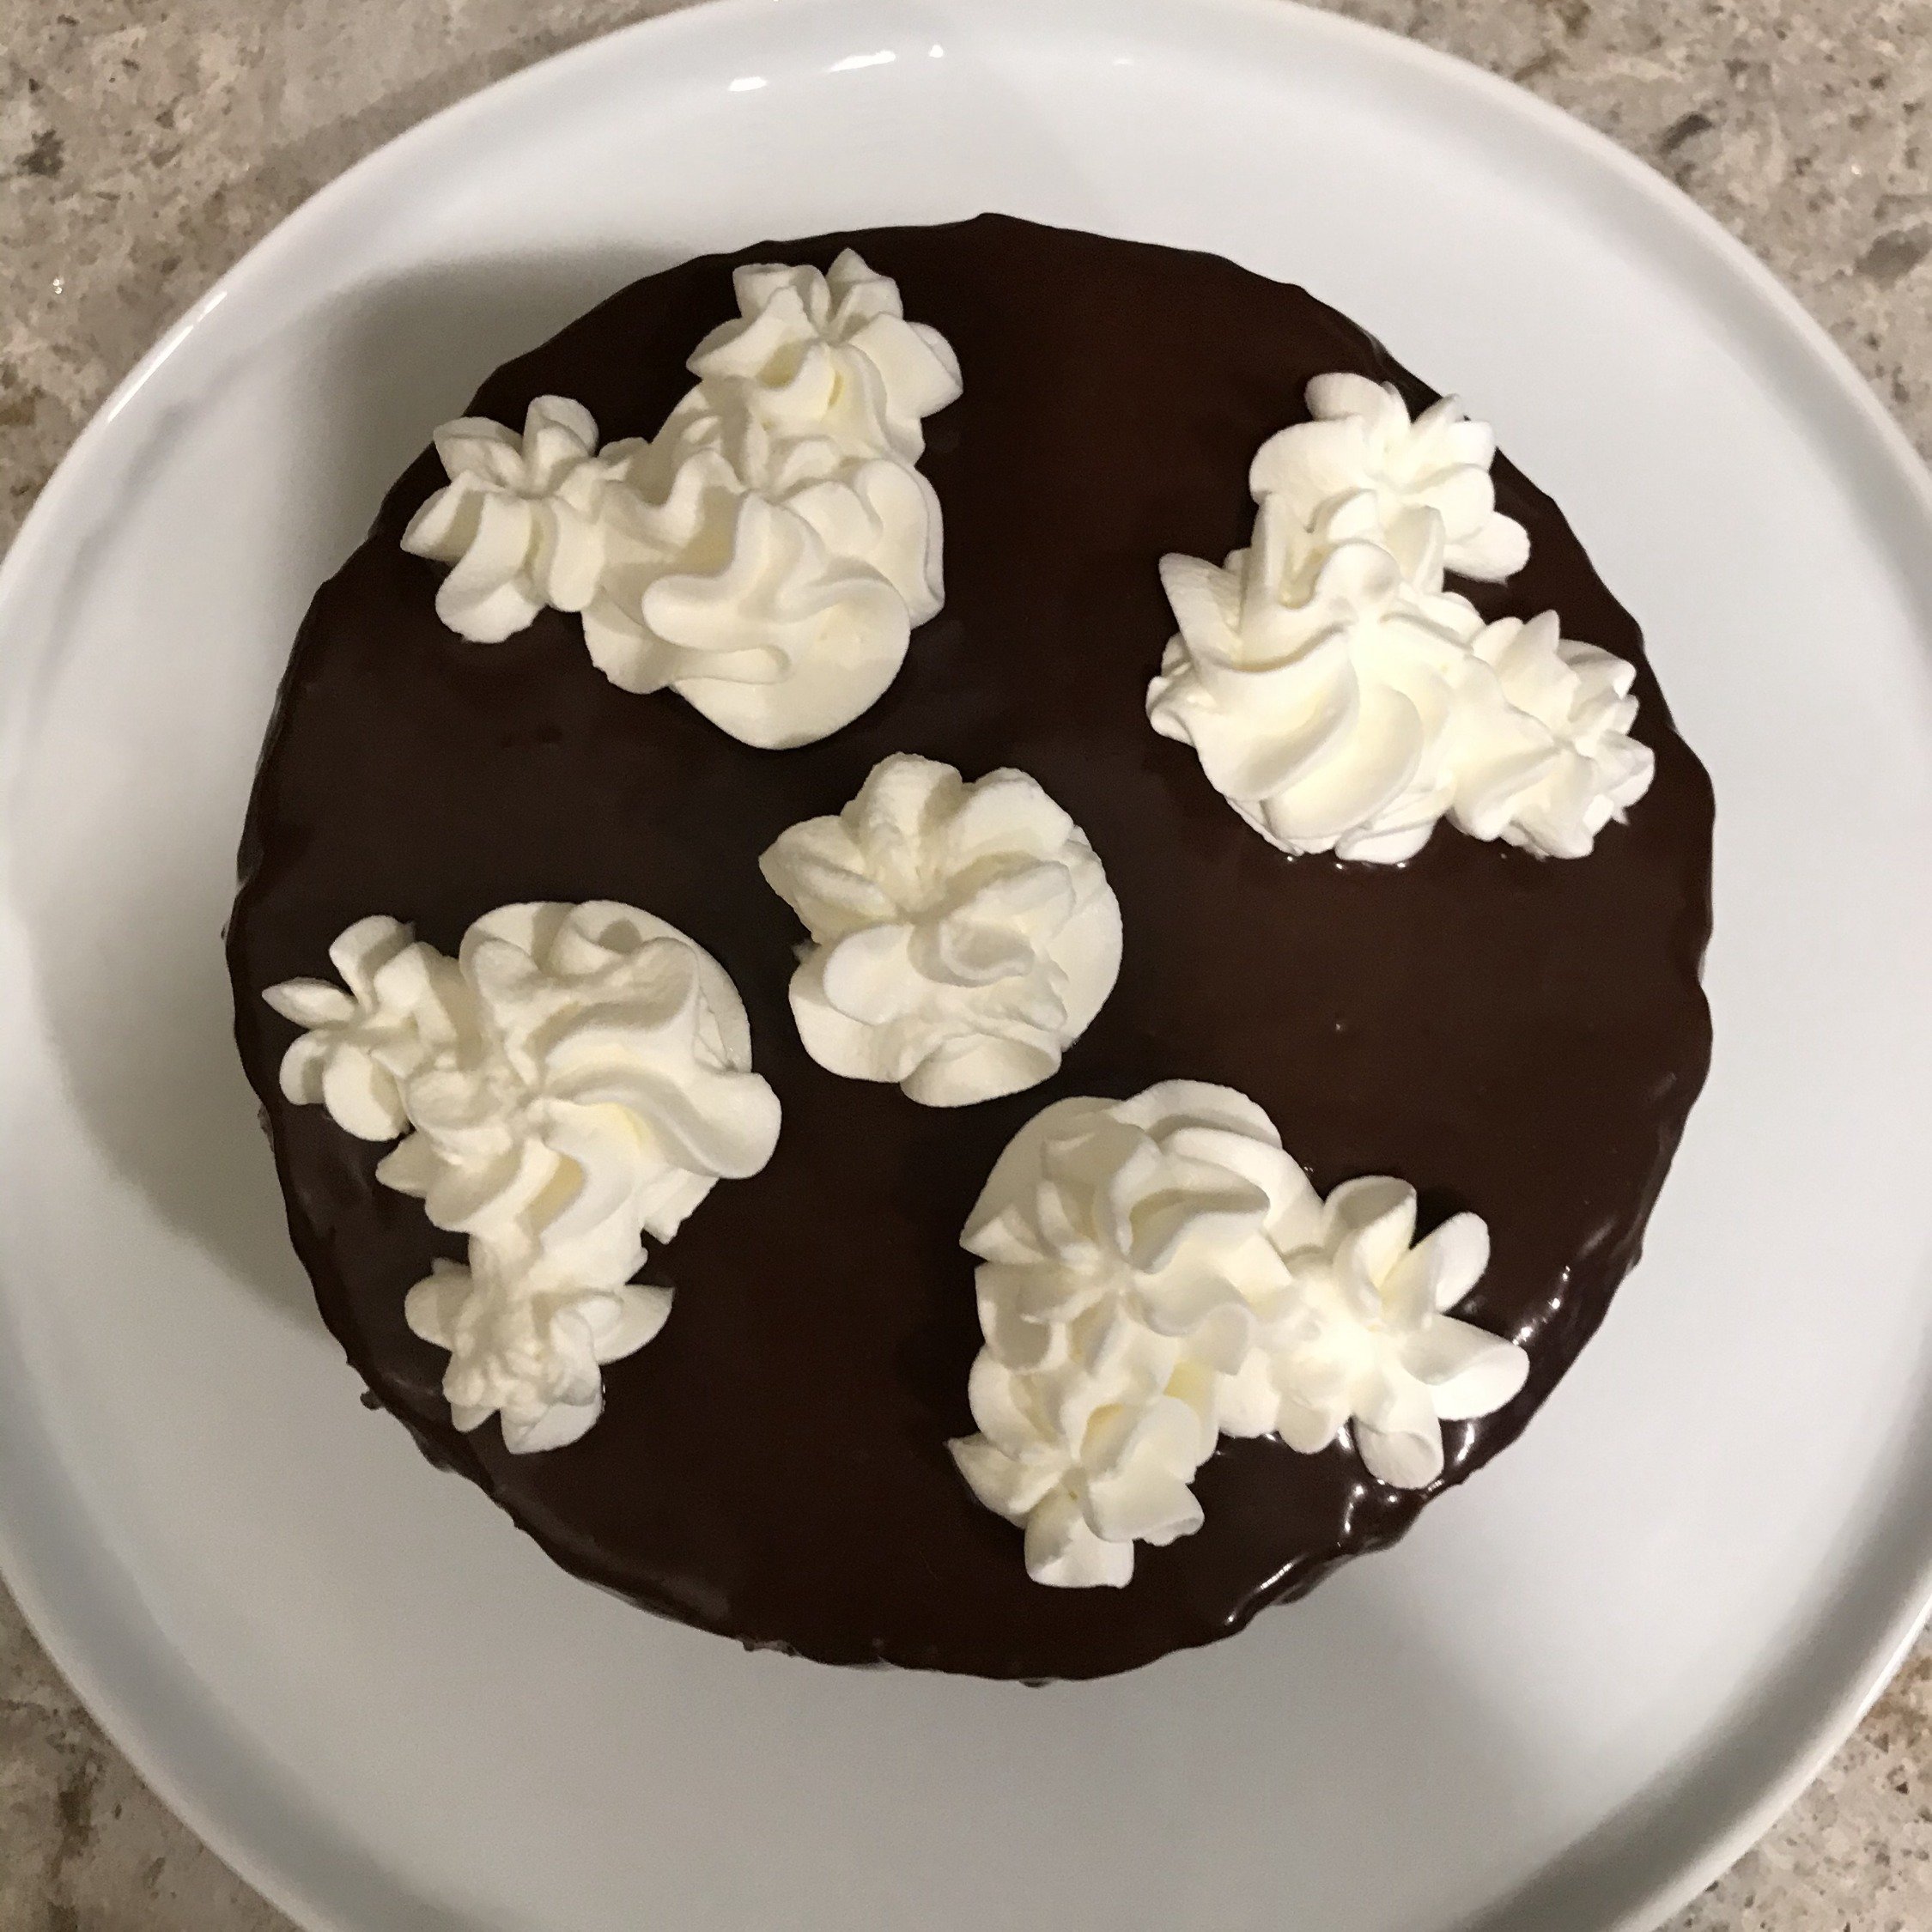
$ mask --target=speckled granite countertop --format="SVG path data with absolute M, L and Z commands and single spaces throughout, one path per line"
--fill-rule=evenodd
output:
M 160 330 L 282 216 L 363 153 L 441 106 L 561 46 L 665 8 L 664 0 L 0 0 L 0 542 L 10 535 L 76 430 Z M 1932 452 L 1932 0 L 1343 0 L 1342 9 L 1504 73 L 1599 127 L 1670 175 L 1772 265 L 1834 334 L 1917 440 Z M 0 1593 L 0 1932 L 259 1932 L 287 1925 L 166 1814 L 84 1713 Z M 1932 1642 L 1921 1647 L 1853 1740 L 1771 1834 L 1684 1916 L 1670 1932 L 1917 1932 L 1932 1926 Z

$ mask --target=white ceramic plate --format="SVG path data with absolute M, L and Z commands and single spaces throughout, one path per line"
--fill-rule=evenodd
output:
M 72 451 L 0 579 L 4 893 L 0 912 L 0 1534 L 7 1576 L 57 1658 L 158 1789 L 237 1868 L 312 1928 L 608 1932 L 615 1926 L 1318 1927 L 1327 1932 L 1645 1926 L 1745 1846 L 1850 1725 L 1910 1637 L 1932 1578 L 1932 1389 L 1925 1361 L 1932 1091 L 1932 504 L 1909 450 L 1816 329 L 1732 243 L 1649 173 L 1522 94 L 1415 47 L 1279 4 L 1124 0 L 822 0 L 708 9 L 624 33 L 533 70 L 422 128 L 353 171 L 261 246 L 161 343 Z M 357 1396 L 286 1249 L 270 1167 L 229 1048 L 219 943 L 246 784 L 286 647 L 313 586 L 349 548 L 386 482 L 489 368 L 630 276 L 701 249 L 836 226 L 963 216 L 983 207 L 1219 251 L 1334 301 L 1498 423 L 1505 447 L 1564 504 L 1616 592 L 1646 622 L 1664 683 L 1718 787 L 1716 1063 L 1637 1272 L 1601 1338 L 1517 1449 L 1379 1556 L 1230 1643 L 1115 1681 L 1043 1692 L 749 1657 L 574 1583 Z

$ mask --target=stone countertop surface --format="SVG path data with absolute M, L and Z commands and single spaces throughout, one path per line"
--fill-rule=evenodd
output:
M 279 219 L 364 153 L 437 108 L 560 47 L 666 8 L 663 0 L 0 0 L 0 543 L 11 535 L 74 434 L 158 332 Z M 1824 323 L 1919 443 L 1932 443 L 1932 0 L 1341 0 L 1341 9 L 1504 74 L 1601 129 L 1672 178 L 1766 260 Z M 75 1699 L 0 1590 L 0 1932 L 265 1932 L 289 1923 L 232 1875 L 152 1796 Z M 1669 1932 L 1917 1932 L 1932 1926 L 1932 1643 L 1924 1643 L 1820 1779 L 1771 1833 L 1679 1919 Z

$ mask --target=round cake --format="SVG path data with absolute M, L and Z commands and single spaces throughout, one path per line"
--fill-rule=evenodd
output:
M 1305 293 L 1208 256 L 987 217 L 760 245 L 644 278 L 486 381 L 471 414 L 514 426 L 540 396 L 574 398 L 610 438 L 651 437 L 689 389 L 691 349 L 734 312 L 733 270 L 754 262 L 828 266 L 851 248 L 956 352 L 964 390 L 926 423 L 920 469 L 944 510 L 945 596 L 881 697 L 829 736 L 777 750 L 746 743 L 672 692 L 622 690 L 591 660 L 577 617 L 550 608 L 497 642 L 459 636 L 437 614 L 444 570 L 402 543 L 445 471 L 427 451 L 387 494 L 367 541 L 317 595 L 295 643 L 247 816 L 228 949 L 241 1055 L 271 1133 L 292 1235 L 327 1323 L 369 1388 L 433 1459 L 477 1483 L 562 1566 L 667 1618 L 831 1663 L 887 1663 L 1031 1680 L 1091 1678 L 1229 1636 L 1352 1556 L 1382 1546 L 1517 1436 L 1593 1334 L 1630 1267 L 1710 1056 L 1699 967 L 1710 930 L 1710 787 L 1671 721 L 1638 635 L 1552 501 L 1498 457 L 1496 504 L 1528 532 L 1528 561 L 1498 584 L 1449 579 L 1490 620 L 1560 611 L 1564 631 L 1635 665 L 1636 739 L 1655 756 L 1649 793 L 1572 860 L 1443 826 L 1399 865 L 1283 851 L 1230 807 L 1192 749 L 1150 728 L 1147 694 L 1176 630 L 1161 557 L 1222 558 L 1249 540 L 1249 462 L 1275 432 L 1308 419 L 1310 381 L 1346 372 L 1390 385 L 1414 413 L 1437 400 L 1369 335 Z M 975 1431 L 968 1380 L 984 1340 L 963 1230 L 1001 1151 L 1043 1108 L 1076 1096 L 1118 1102 L 1177 1079 L 1237 1089 L 1266 1113 L 1318 1191 L 1370 1174 L 1411 1182 L 1425 1230 L 1473 1213 L 1488 1227 L 1488 1266 L 1455 1312 L 1528 1354 L 1528 1381 L 1493 1413 L 1443 1423 L 1441 1475 L 1417 1488 L 1378 1480 L 1346 1436 L 1311 1454 L 1269 1434 L 1222 1442 L 1194 1478 L 1200 1528 L 1138 1555 L 1124 1588 L 1047 1589 L 1028 1574 L 1018 1530 L 975 1498 L 948 1446 Z M 386 1149 L 287 1097 L 277 1072 L 298 1030 L 263 1000 L 267 988 L 322 973 L 338 933 L 382 913 L 450 955 L 479 918 L 526 902 L 620 902 L 690 937 L 734 984 L 783 1124 L 762 1169 L 725 1185 L 649 1255 L 641 1280 L 675 1292 L 661 1334 L 605 1368 L 602 1417 L 567 1446 L 514 1454 L 495 1426 L 459 1428 L 443 1384 L 449 1357 L 404 1319 L 410 1288 L 465 1249 L 375 1171 Z M 969 1105 L 921 1105 L 889 1079 L 845 1078 L 808 1054 L 787 995 L 805 933 L 759 862 L 788 829 L 843 809 L 884 759 L 908 753 L 981 776 L 1018 769 L 1045 788 L 1103 863 L 1122 934 L 1117 984 L 1044 1082 Z

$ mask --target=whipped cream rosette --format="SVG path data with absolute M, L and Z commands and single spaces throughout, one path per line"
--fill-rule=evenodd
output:
M 1501 581 L 1528 560 L 1526 533 L 1494 507 L 1492 433 L 1447 398 L 1413 422 L 1395 390 L 1355 375 L 1332 375 L 1309 385 L 1314 421 L 1279 431 L 1255 457 L 1249 482 L 1259 507 L 1251 544 L 1218 565 L 1176 554 L 1162 559 L 1162 579 L 1178 627 L 1146 697 L 1153 728 L 1195 749 L 1206 775 L 1247 823 L 1289 855 L 1331 853 L 1346 860 L 1395 864 L 1415 856 L 1445 816 L 1471 836 L 1506 840 L 1549 857 L 1584 857 L 1599 831 L 1644 794 L 1654 770 L 1653 754 L 1633 738 L 1635 667 L 1593 647 L 1561 639 L 1555 614 L 1487 627 L 1472 603 L 1446 588 L 1446 573 Z
M 1182 630 L 1170 644 L 1147 703 L 1157 732 L 1192 744 L 1209 779 L 1248 823 L 1283 851 L 1390 864 L 1414 855 L 1455 799 L 1461 681 L 1480 669 L 1468 647 L 1481 619 L 1464 600 L 1442 592 L 1438 538 L 1413 579 L 1385 543 L 1372 498 L 1364 493 L 1339 500 L 1305 529 L 1283 500 L 1264 500 L 1250 547 L 1218 567 L 1174 555 L 1162 560 L 1163 582 Z M 1499 707 L 1495 727 L 1509 734 L 1512 714 Z
M 778 442 L 821 435 L 856 455 L 884 450 L 911 464 L 924 453 L 922 418 L 945 406 L 961 393 L 957 362 L 944 337 L 927 325 L 906 321 L 896 283 L 870 270 L 856 252 L 846 248 L 823 274 L 812 268 L 756 264 L 738 270 L 733 279 L 741 316 L 720 325 L 697 346 L 688 364 L 710 397 L 740 402 L 743 422 Z
M 421 507 L 404 536 L 404 549 L 453 566 L 436 605 L 446 623 L 476 641 L 500 641 L 547 607 L 580 612 L 592 660 L 621 688 L 644 693 L 670 687 L 737 738 L 769 749 L 805 744 L 842 726 L 875 702 L 901 668 L 911 632 L 943 604 L 942 512 L 917 464 L 923 449 L 922 420 L 962 392 L 957 358 L 937 331 L 905 319 L 896 285 L 846 249 L 828 270 L 752 264 L 733 276 L 741 314 L 704 338 L 687 363 L 699 380 L 652 438 L 597 447 L 597 425 L 575 403 L 549 396 L 534 402 L 522 444 L 499 425 L 476 418 L 446 426 L 436 440 L 450 483 Z
M 436 613 L 453 630 L 477 642 L 498 642 L 526 627 L 543 608 L 580 611 L 596 596 L 608 555 L 605 520 L 610 484 L 625 465 L 626 445 L 598 453 L 596 422 L 581 406 L 564 398 L 541 395 L 530 404 L 521 437 L 488 418 L 463 418 L 440 426 L 433 440 L 450 482 L 419 508 L 403 536 L 404 549 L 453 565 L 436 592 Z
M 1598 832 L 1648 792 L 1655 773 L 1655 756 L 1649 747 L 1629 736 L 1637 710 L 1632 665 L 1595 647 L 1563 637 L 1554 611 L 1528 621 L 1506 617 L 1485 627 L 1472 642 L 1475 655 L 1494 672 L 1495 683 L 1480 688 L 1493 716 L 1506 706 L 1515 719 L 1529 718 L 1542 728 L 1540 735 L 1525 732 L 1523 750 L 1511 756 L 1505 739 L 1494 732 L 1457 760 L 1457 794 L 1452 814 L 1457 825 L 1478 837 L 1498 837 L 1551 857 L 1587 856 Z M 1476 705 L 1467 713 L 1473 738 L 1485 727 Z
M 753 1072 L 744 1009 L 723 969 L 681 933 L 634 907 L 594 902 L 507 905 L 473 923 L 453 963 L 390 918 L 359 920 L 331 949 L 348 990 L 311 980 L 283 983 L 264 994 L 270 1005 L 307 1028 L 284 1055 L 281 1084 L 290 1102 L 322 1103 L 343 1128 L 368 1140 L 405 1135 L 376 1167 L 380 1182 L 421 1200 L 433 1225 L 469 1237 L 468 1266 L 443 1265 L 410 1293 L 405 1314 L 416 1334 L 452 1352 L 445 1387 L 458 1427 L 467 1430 L 501 1413 L 506 1443 L 516 1452 L 556 1448 L 583 1434 L 602 1410 L 601 1367 L 648 1342 L 669 1314 L 669 1291 L 631 1281 L 645 1258 L 642 1235 L 668 1241 L 720 1178 L 744 1178 L 764 1166 L 776 1144 L 781 1109 L 768 1083 Z
M 1493 429 L 1468 417 L 1457 398 L 1443 397 L 1413 420 L 1394 386 L 1346 372 L 1315 377 L 1305 391 L 1312 421 L 1282 429 L 1261 447 L 1249 470 L 1250 491 L 1258 503 L 1278 497 L 1298 523 L 1313 527 L 1322 511 L 1352 495 L 1368 495 L 1389 550 L 1407 561 L 1439 544 L 1442 567 L 1461 576 L 1488 582 L 1504 581 L 1526 564 L 1530 544 L 1522 526 L 1498 511 L 1491 469 L 1497 448 Z
M 854 1078 L 897 1083 L 912 1099 L 940 1108 L 978 1102 L 1033 1086 L 1058 1071 L 1063 1052 L 1091 1024 L 1117 981 L 1123 951 L 1120 908 L 1100 861 L 1067 813 L 1026 773 L 1000 769 L 969 784 L 951 765 L 900 753 L 882 760 L 841 813 L 793 825 L 760 859 L 765 879 L 797 914 L 811 937 L 791 982 L 790 1002 L 805 1048 L 824 1067 Z
M 1517 1345 L 1448 1314 L 1474 1286 L 1488 1264 L 1489 1238 L 1486 1224 L 1474 1213 L 1458 1213 L 1417 1243 L 1415 1189 L 1390 1176 L 1370 1176 L 1343 1183 L 1322 1200 L 1306 1187 L 1292 1212 L 1281 1215 L 1276 1235 L 1288 1278 L 1283 1290 L 1257 1305 L 1255 1343 L 1222 1403 L 1222 1430 L 1232 1437 L 1275 1433 L 1298 1452 L 1316 1454 L 1347 1432 L 1370 1474 L 1395 1488 L 1425 1488 L 1443 1472 L 1441 1422 L 1489 1415 L 1515 1396 L 1528 1378 L 1528 1358 Z
M 1036 1581 L 1059 1585 L 1126 1584 L 1133 1574 L 1134 1542 L 1163 1545 L 1199 1528 L 1202 1515 L 1188 1485 L 1216 1443 L 1224 1385 L 1242 1370 L 1254 1339 L 1253 1302 L 1282 1288 L 1286 1273 L 1268 1233 L 1278 1209 L 1303 1182 L 1260 1109 L 1230 1089 L 1171 1081 L 1121 1103 L 1079 1097 L 1049 1105 L 1019 1132 L 999 1159 L 960 1238 L 980 1260 L 975 1285 L 985 1345 L 971 1371 L 968 1391 L 979 1434 L 951 1445 L 960 1470 L 982 1504 L 1025 1527 L 1025 1563 Z
M 401 1134 L 409 1122 L 401 1084 L 433 1051 L 425 1030 L 453 1038 L 464 996 L 449 984 L 454 963 L 415 941 L 410 928 L 391 917 L 376 915 L 355 922 L 331 944 L 328 954 L 343 984 L 311 979 L 292 980 L 268 988 L 262 997 L 274 1011 L 305 1029 L 287 1048 L 279 1069 L 283 1096 L 296 1104 L 324 1104 L 337 1124 L 359 1138 L 380 1142 Z

